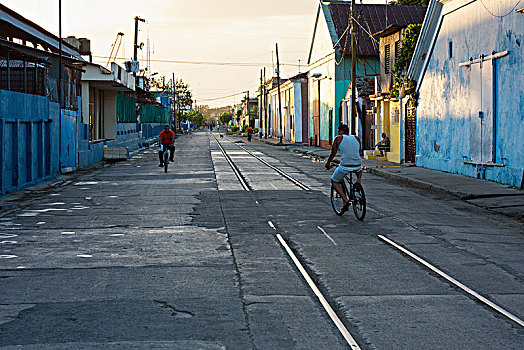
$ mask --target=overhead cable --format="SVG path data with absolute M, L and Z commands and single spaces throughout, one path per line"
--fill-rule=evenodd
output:
M 271 67 L 271 64 L 265 63 L 241 62 L 228 62 L 206 61 L 190 61 L 178 60 L 156 59 L 151 59 L 150 62 L 169 63 L 183 64 L 202 65 L 208 65 L 229 66 L 252 67 L 258 67 L 262 66 Z M 286 64 L 282 63 L 281 65 L 298 67 L 298 64 L 294 64 L 290 63 Z M 92 57 L 101 58 L 109 58 L 106 56 L 94 56 Z M 127 58 L 120 58 L 122 57 L 114 59 L 123 60 L 127 60 Z

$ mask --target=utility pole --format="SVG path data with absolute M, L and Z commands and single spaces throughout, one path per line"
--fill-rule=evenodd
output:
M 266 71 L 264 66 L 263 70 L 263 74 L 264 88 L 263 86 L 264 92 L 264 119 L 265 133 L 264 138 L 267 139 L 268 133 L 268 127 L 267 108 L 267 98 L 266 79 Z
M 175 106 L 175 96 L 176 96 L 175 92 L 176 88 L 175 75 L 176 74 L 172 73 L 173 90 L 172 101 L 172 106 L 173 114 L 174 120 L 173 118 L 174 126 L 174 131 L 176 137 L 177 122 L 176 121 L 177 119 Z
M 351 45 L 352 53 L 351 57 L 352 63 L 352 68 L 351 83 L 352 87 L 351 98 L 351 135 L 357 135 L 356 126 L 358 122 L 356 103 L 356 45 L 355 30 L 356 30 L 354 21 L 355 7 L 355 0 L 352 0 L 351 7 Z
M 260 79 L 260 104 L 258 114 L 259 112 L 259 138 L 262 139 L 262 108 L 266 109 L 263 106 L 263 70 L 261 70 Z
M 137 52 L 138 48 L 140 47 L 137 42 L 138 40 L 138 22 L 144 22 L 146 21 L 138 16 L 135 16 L 135 23 L 134 42 L 134 55 L 133 57 L 134 61 L 138 61 Z M 134 73 L 133 74 L 136 78 L 136 73 Z
M 59 66 L 58 87 L 58 101 L 61 109 L 62 105 L 62 25 L 61 12 L 62 2 L 63 1 L 59 0 Z
M 59 0 L 59 60 L 58 91 L 58 99 L 60 115 L 59 118 L 59 158 L 58 156 L 59 163 L 59 167 L 60 173 L 62 170 L 62 157 L 61 159 L 62 149 L 62 101 L 62 62 L 62 18 L 61 14 L 62 4 L 61 0 Z M 36 79 L 35 81 L 35 87 L 36 85 Z
M 247 90 L 246 105 L 247 112 L 248 118 L 248 127 L 252 126 L 250 124 L 250 118 L 249 101 L 249 90 Z
M 279 138 L 280 136 L 280 143 L 282 143 L 283 137 L 282 115 L 281 101 L 280 80 L 279 56 L 278 53 L 278 43 L 276 43 L 276 50 L 277 68 L 277 72 L 276 70 L 277 76 L 278 91 L 279 111 L 279 115 L 280 133 Z

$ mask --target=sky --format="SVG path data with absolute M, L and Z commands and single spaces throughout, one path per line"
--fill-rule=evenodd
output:
M 278 43 L 282 77 L 292 76 L 304 70 L 310 46 L 318 4 L 318 0 L 98 0 L 62 0 L 62 37 L 73 36 L 90 38 L 94 62 L 104 65 L 119 31 L 125 33 L 116 62 L 122 64 L 133 57 L 134 17 L 139 16 L 145 19 L 146 23 L 140 22 L 138 43 L 144 42 L 143 50 L 139 50 L 138 59 L 147 59 L 147 43 L 149 38 L 149 49 L 151 60 L 151 72 L 170 80 L 174 72 L 176 78 L 189 84 L 198 105 L 223 106 L 239 102 L 248 89 L 253 97 L 259 84 L 261 68 L 266 67 L 266 77 L 270 77 L 274 71 L 273 66 L 276 62 L 274 44 Z M 1 0 L 1 3 L 58 36 L 58 0 Z M 189 64 L 185 62 L 228 62 L 242 65 Z M 184 61 L 177 63 L 168 61 Z

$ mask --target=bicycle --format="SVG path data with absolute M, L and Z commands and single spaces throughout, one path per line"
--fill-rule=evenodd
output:
M 167 173 L 169 162 L 169 149 L 164 145 L 160 145 L 160 151 L 164 152 L 163 153 L 163 159 L 164 173 Z
M 357 219 L 361 221 L 364 220 L 366 213 L 366 199 L 365 195 L 364 190 L 361 184 L 353 181 L 353 172 L 349 172 L 349 179 L 347 175 L 346 175 L 341 183 L 340 183 L 342 187 L 347 198 L 348 198 L 352 205 L 354 213 Z M 343 209 L 344 202 L 342 198 L 335 189 L 332 184 L 331 189 L 331 201 L 332 207 L 336 215 L 342 216 L 346 210 Z

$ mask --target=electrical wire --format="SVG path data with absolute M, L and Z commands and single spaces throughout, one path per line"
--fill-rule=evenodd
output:
M 520 3 L 523 0 L 519 0 L 507 14 L 503 15 L 497 15 L 491 12 L 491 10 L 486 7 L 488 6 L 485 5 L 483 0 L 480 0 L 481 3 L 488 13 L 494 17 L 503 18 L 511 14 L 516 8 Z
M 371 32 L 365 29 L 359 21 L 353 17 L 352 18 L 373 41 L 378 44 L 379 42 L 380 41 L 375 38 L 374 38 Z M 399 79 L 403 78 L 401 77 L 396 74 L 391 70 L 390 69 L 390 74 Z M 381 68 L 385 69 L 385 67 L 384 63 L 379 60 L 379 65 L 380 63 Z M 369 25 L 366 20 L 366 24 L 368 25 L 369 28 Z
M 266 63 L 237 62 L 227 62 L 205 61 L 190 61 L 178 60 L 156 59 L 151 59 L 150 62 L 167 63 L 183 64 L 202 65 L 208 65 L 229 66 L 252 67 L 261 67 L 259 66 L 271 67 L 271 65 Z M 298 67 L 298 64 L 286 63 L 280 63 L 280 65 Z M 93 57 L 98 58 L 106 59 L 110 57 L 104 56 L 99 56 L 93 55 Z M 128 60 L 125 58 L 119 57 L 115 60 Z M 143 59 L 138 61 L 144 61 Z
M 347 31 L 352 27 L 351 18 L 351 8 L 350 10 L 348 20 L 348 24 L 345 30 L 341 36 L 341 37 L 334 46 L 336 46 L 340 40 L 341 40 L 345 33 L 346 35 L 344 45 L 341 56 L 340 60 L 338 63 L 335 58 L 335 63 L 337 66 L 341 64 L 344 60 L 349 34 L 348 36 Z M 353 35 L 353 33 L 349 33 L 351 34 L 352 45 L 354 44 Z M 354 29 L 353 27 L 353 29 L 352 32 Z
M 241 92 L 225 96 L 215 98 L 201 99 L 196 99 L 199 101 L 213 101 L 228 98 L 240 95 L 245 93 L 245 91 Z

